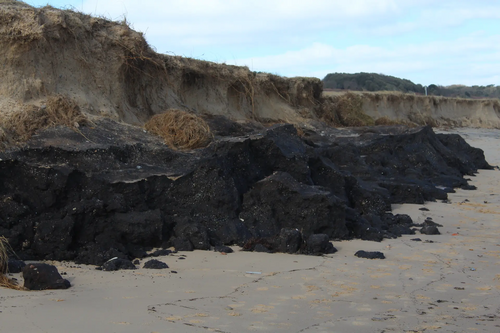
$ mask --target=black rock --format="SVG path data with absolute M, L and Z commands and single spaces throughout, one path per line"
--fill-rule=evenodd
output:
M 419 238 L 414 238 L 410 240 L 413 241 L 419 241 L 419 242 L 423 240 Z
M 439 227 L 443 227 L 443 225 L 437 223 L 431 220 L 427 220 L 422 223 L 423 228 L 424 227 L 432 226 Z
M 259 252 L 269 253 L 273 252 L 262 244 L 258 243 L 260 244 L 256 244 L 253 249 L 254 252 Z
M 421 228 L 420 231 L 421 234 L 432 235 L 439 235 L 440 233 L 437 227 L 435 226 L 425 226 Z
M 144 264 L 143 268 L 150 269 L 165 269 L 170 267 L 165 263 L 161 261 L 154 259 L 148 261 Z
M 214 251 L 216 252 L 229 253 L 233 253 L 233 249 L 228 246 L 220 245 L 214 247 Z
M 173 241 L 173 245 L 176 251 L 193 251 L 194 249 L 193 245 L 188 239 L 182 238 L 177 238 Z
M 140 264 L 140 260 L 139 259 L 135 259 L 133 262 L 134 265 L 139 265 Z
M 188 242 L 192 245 L 193 249 L 206 250 L 210 249 L 210 244 L 208 232 L 206 227 L 202 225 L 188 220 L 185 220 L 180 223 L 174 228 L 175 233 L 179 240 L 180 238 L 184 244 L 176 243 L 174 241 L 174 246 L 177 251 L 189 251 L 190 246 L 186 243 Z
M 328 235 L 324 234 L 313 234 L 306 240 L 305 254 L 316 255 L 329 254 L 337 252 L 336 248 L 332 244 L 329 239 Z
M 429 209 L 424 207 L 418 209 L 421 211 L 429 211 Z
M 381 252 L 375 251 L 366 251 L 360 250 L 355 253 L 355 256 L 360 258 L 373 259 L 385 259 L 385 255 Z
M 22 272 L 22 270 L 26 265 L 26 263 L 24 261 L 12 259 L 9 259 L 8 262 L 8 272 L 11 273 L 18 273 Z
M 129 260 L 120 258 L 113 258 L 103 264 L 102 269 L 105 271 L 130 270 L 133 270 L 138 268 Z
M 56 267 L 52 265 L 41 263 L 36 263 L 32 264 L 29 264 L 24 267 L 22 271 L 24 280 L 24 287 L 30 290 L 64 289 L 68 289 L 71 285 L 69 281 L 62 278 L 58 271 Z
M 347 236 L 348 232 L 345 222 L 345 209 L 339 199 L 334 196 L 326 189 L 315 186 L 306 185 L 299 182 L 289 174 L 284 172 L 275 172 L 274 174 L 256 183 L 251 190 L 244 194 L 242 211 L 240 216 L 252 234 L 256 237 L 272 237 L 278 235 L 282 228 L 297 228 L 307 237 L 312 234 L 321 232 L 325 233 L 330 237 L 342 238 Z
M 262 245 L 272 252 L 282 251 L 292 253 L 300 242 L 296 233 L 281 234 L 282 229 L 301 231 L 303 240 L 314 234 L 326 234 L 330 240 L 358 238 L 377 241 L 414 232 L 407 220 L 390 214 L 391 203 L 446 200 L 450 188 L 469 187 L 464 177 L 475 174 L 478 168 L 491 169 L 481 150 L 470 147 L 460 136 L 435 134 L 431 128 L 375 127 L 336 129 L 316 123 L 317 129 L 306 129 L 300 137 L 293 125 L 280 124 L 265 128 L 261 125 L 242 125 L 216 116 L 211 122 L 216 137 L 210 146 L 187 152 L 172 150 L 159 139 L 145 132 L 139 127 L 128 126 L 106 119 L 97 122 L 92 126 L 81 126 L 78 133 L 68 128 L 56 127 L 40 131 L 24 147 L 0 150 L 0 235 L 8 238 L 11 246 L 22 259 L 53 259 L 100 265 L 114 257 L 125 259 L 144 257 L 153 248 L 174 246 L 178 250 L 208 249 L 216 245 L 246 244 L 251 239 L 268 239 Z M 306 252 L 306 247 L 301 244 L 299 252 Z
M 290 253 L 296 253 L 303 245 L 302 233 L 298 229 L 282 228 L 280 233 L 275 242 L 276 243 L 275 248 L 277 252 Z

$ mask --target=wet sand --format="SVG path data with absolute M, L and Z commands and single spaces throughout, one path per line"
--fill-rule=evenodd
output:
M 379 243 L 358 240 L 333 243 L 338 253 L 322 257 L 241 252 L 235 247 L 236 252 L 228 255 L 204 251 L 186 252 L 159 258 L 171 267 L 166 270 L 147 270 L 108 272 L 96 271 L 93 266 L 53 262 L 74 286 L 64 291 L 23 292 L 0 289 L 0 332 L 251 332 L 255 331 L 288 332 L 500 332 L 500 170 L 489 170 L 481 170 L 469 183 L 478 187 L 476 191 L 458 190 L 449 196 L 449 203 L 431 202 L 421 205 L 394 205 L 394 213 L 407 213 L 417 222 L 422 222 L 428 217 L 443 225 L 440 235 L 409 235 Z M 490 130 L 461 129 L 457 131 L 473 146 L 484 149 L 489 164 L 500 165 L 500 131 Z M 353 255 L 357 250 L 380 251 L 386 255 L 386 260 L 359 259 Z

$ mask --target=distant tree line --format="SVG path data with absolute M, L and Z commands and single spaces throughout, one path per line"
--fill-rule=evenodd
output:
M 336 73 L 328 74 L 323 80 L 323 86 L 327 89 L 337 89 L 359 91 L 397 91 L 405 93 L 425 94 L 425 88 L 420 84 L 416 84 L 409 80 L 387 75 L 372 73 L 362 73 L 353 74 L 341 73 Z M 428 94 L 437 96 L 471 98 L 500 98 L 500 86 L 491 85 L 485 86 L 469 86 L 461 85 L 443 86 L 432 84 L 428 86 Z

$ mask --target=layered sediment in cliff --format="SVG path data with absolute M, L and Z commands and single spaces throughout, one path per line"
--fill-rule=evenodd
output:
M 133 124 L 141 125 L 153 115 L 169 108 L 177 108 L 201 114 L 223 115 L 239 120 L 262 120 L 295 122 L 308 117 L 317 103 L 322 90 L 320 80 L 312 78 L 299 78 L 287 79 L 268 74 L 258 74 L 245 67 L 230 66 L 181 57 L 158 54 L 151 49 L 142 35 L 126 25 L 67 10 L 61 10 L 50 7 L 36 8 L 15 1 L 0 5 L 0 54 L 3 64 L 0 68 L 0 108 L 3 113 L 21 109 L 27 104 L 41 106 L 48 96 L 62 94 L 74 100 L 85 113 L 97 116 L 103 116 Z

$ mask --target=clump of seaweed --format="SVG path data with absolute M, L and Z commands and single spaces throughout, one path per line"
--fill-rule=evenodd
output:
M 8 251 L 13 252 L 6 238 L 0 235 L 0 287 L 17 290 L 24 290 L 24 288 L 19 286 L 14 280 L 8 278 L 6 274 L 8 273 L 8 260 L 9 262 Z
M 81 112 L 77 104 L 72 100 L 62 95 L 57 95 L 48 97 L 45 105 L 41 107 L 37 107 L 33 105 L 26 105 L 23 109 L 12 114 L 1 121 L 4 135 L 0 135 L 0 142 L 11 141 L 18 143 L 27 142 L 36 131 L 61 125 L 76 129 L 81 124 L 86 122 L 86 118 Z

